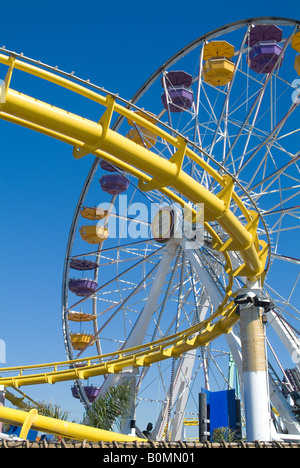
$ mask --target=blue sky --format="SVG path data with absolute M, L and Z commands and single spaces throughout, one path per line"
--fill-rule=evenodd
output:
M 89 157 L 75 162 L 70 149 L 52 140 L 0 121 L 1 155 L 0 191 L 1 195 L 1 298 L 0 337 L 6 341 L 7 365 L 30 364 L 65 360 L 61 326 L 61 280 L 66 243 L 75 206 L 81 189 L 92 161 Z M 141 85 L 160 65 L 181 48 L 204 33 L 231 22 L 258 16 L 277 16 L 300 19 L 300 8 L 295 1 L 226 1 L 204 2 L 192 0 L 188 2 L 157 0 L 146 2 L 137 0 L 104 2 L 100 0 L 81 2 L 65 0 L 40 1 L 2 0 L 1 9 L 0 45 L 12 50 L 67 71 L 75 71 L 77 75 L 129 99 Z M 33 398 L 52 401 L 71 411 L 70 418 L 80 419 L 82 411 L 81 405 L 71 397 L 70 384 L 58 384 L 23 389 Z

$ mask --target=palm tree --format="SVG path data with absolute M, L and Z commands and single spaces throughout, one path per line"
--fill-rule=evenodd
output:
M 234 442 L 236 439 L 236 431 L 235 431 L 228 427 L 218 427 L 220 428 L 215 428 L 212 434 L 212 441 L 215 442 Z
M 83 423 L 92 427 L 108 430 L 112 430 L 113 426 L 116 423 L 120 427 L 125 420 L 129 415 L 129 410 L 133 395 L 133 388 L 129 381 L 115 387 L 111 387 L 102 395 L 97 398 L 86 412 Z
M 39 401 L 34 404 L 27 404 L 29 403 L 24 404 L 22 409 L 25 411 L 29 411 L 32 409 L 36 409 L 38 410 L 38 414 L 44 416 L 51 418 L 58 419 L 66 421 L 68 419 L 69 413 L 69 412 L 61 408 L 60 406 L 50 402 Z
M 22 395 L 22 397 L 17 397 L 7 389 L 5 395 L 6 399 L 10 401 L 14 406 L 16 406 L 22 410 L 28 412 L 32 409 L 37 409 L 39 414 L 45 416 L 57 419 L 66 420 L 68 419 L 69 413 L 68 411 L 64 410 L 59 406 L 54 403 L 42 401 L 36 401 L 31 398 L 27 395 L 16 388 L 14 388 L 18 393 Z
M 129 415 L 130 411 L 129 411 L 134 395 L 134 388 L 130 380 L 115 387 L 110 387 L 104 394 L 99 396 L 87 411 L 84 416 L 83 424 L 93 427 L 108 430 L 112 430 L 114 424 L 116 424 L 119 428 Z M 24 398 L 9 398 L 12 403 L 20 408 L 24 411 L 29 411 L 34 408 L 37 409 L 39 414 L 45 416 L 66 421 L 70 413 L 59 406 L 50 402 L 36 401 L 32 400 L 27 397 L 29 401 L 25 403 Z
M 26 411 L 28 412 L 32 409 L 37 409 L 39 415 L 62 420 L 67 421 L 69 414 L 69 412 L 63 409 L 58 405 L 54 403 L 41 401 L 36 401 L 30 400 L 29 402 L 25 402 L 20 399 L 13 400 L 15 405 L 19 407 L 22 411 Z M 8 433 L 10 428 L 12 425 L 7 423 L 3 425 L 3 429 L 4 433 Z

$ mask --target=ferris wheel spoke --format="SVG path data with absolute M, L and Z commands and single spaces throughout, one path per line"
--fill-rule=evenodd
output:
M 265 214 L 267 215 L 271 215 L 278 214 L 283 216 L 285 214 L 293 215 L 293 211 L 295 210 L 295 212 L 299 209 L 296 207 L 280 208 L 289 201 L 294 199 L 295 198 L 299 199 L 297 198 L 300 192 L 299 190 L 294 193 L 286 198 L 281 198 L 278 203 L 274 205 L 270 211 Z M 278 193 L 282 196 L 282 195 L 286 189 L 282 190 L 284 189 L 279 190 L 279 189 L 275 191 L 271 191 L 267 194 L 271 194 Z M 257 195 L 256 200 L 258 200 L 261 196 L 261 195 Z M 295 191 L 295 189 L 293 186 L 293 191 Z
M 77 302 L 70 307 L 72 308 L 76 307 L 80 304 L 84 302 L 95 294 L 99 293 L 99 291 L 100 291 L 127 273 L 138 266 L 145 261 L 148 260 L 155 255 L 156 255 L 160 252 L 159 251 L 163 249 L 161 246 L 158 250 L 151 253 L 144 258 L 138 261 L 128 268 L 120 273 L 114 278 L 113 278 L 104 284 L 102 285 L 90 294 Z
M 291 106 L 289 110 L 285 116 L 277 125 L 274 129 L 269 135 L 258 147 L 247 159 L 240 167 L 235 176 L 238 176 L 247 166 L 261 149 L 268 144 L 268 150 L 272 146 L 280 131 L 284 124 L 287 120 L 291 114 L 297 108 L 298 104 L 296 103 Z
M 134 295 L 136 295 L 143 286 L 148 278 L 153 274 L 158 265 L 155 265 L 143 279 L 140 283 L 136 285 L 134 289 L 127 295 L 125 299 L 117 303 L 112 305 L 113 309 L 117 305 L 118 305 L 117 309 L 112 313 L 106 321 L 97 331 L 91 338 L 90 342 L 87 345 L 79 354 L 78 352 L 77 358 L 86 350 L 90 343 L 95 341 L 99 336 L 106 328 L 110 322 L 124 310 L 126 303 L 130 301 Z M 106 311 L 102 311 L 99 315 L 102 315 L 110 309 L 109 307 Z M 131 347 L 128 344 L 127 347 Z
M 140 245 L 156 243 L 157 242 L 153 239 L 149 239 L 145 240 L 141 240 L 133 241 L 127 244 L 119 245 L 114 245 L 110 247 L 106 248 L 102 247 L 101 252 L 104 253 L 112 251 L 125 249 L 130 248 L 131 248 L 136 245 Z M 70 260 L 78 258 L 96 255 L 98 252 L 98 250 L 93 250 L 95 251 L 72 255 L 70 258 Z
M 264 95 L 265 90 L 267 82 L 267 78 L 266 77 L 264 84 L 258 94 L 254 101 L 244 121 L 240 127 L 238 132 L 229 150 L 226 155 L 225 160 L 224 158 L 223 164 L 225 164 L 230 156 L 232 155 L 233 150 L 238 142 L 241 136 L 245 129 L 250 127 L 250 132 L 249 132 L 251 135 L 251 130 L 257 117 Z M 254 109 L 256 109 L 252 123 L 249 127 L 249 121 L 251 116 L 254 111 Z M 247 141 L 244 151 L 245 152 L 248 145 Z
M 271 254 L 273 258 L 285 261 L 286 262 L 294 263 L 300 265 L 300 259 L 287 256 L 286 256 L 275 252 Z
M 140 343 L 141 344 L 144 338 L 150 321 L 153 313 L 157 305 L 158 298 L 161 292 L 161 288 L 164 283 L 165 279 L 170 267 L 171 262 L 176 252 L 177 246 L 178 245 L 174 245 L 173 248 L 166 247 L 163 254 L 162 258 L 160 262 L 150 291 L 144 307 L 134 326 L 131 331 L 129 336 L 126 342 L 126 347 L 131 347 Z
M 271 174 L 267 176 L 262 180 L 254 185 L 247 187 L 248 190 L 255 190 L 263 184 L 271 179 L 273 184 L 277 178 L 281 176 L 284 172 L 287 169 L 291 166 L 298 163 L 300 159 L 300 155 L 299 155 L 292 159 L 283 166 L 279 168 Z M 271 185 L 267 186 L 270 187 Z
M 250 109 L 242 125 L 239 130 L 231 147 L 226 156 L 226 160 L 230 156 L 240 137 L 245 128 L 248 124 L 251 116 L 255 109 L 256 109 L 254 117 L 254 121 L 256 120 L 266 88 L 274 73 L 276 69 L 276 65 L 275 65 L 273 69 L 267 76 L 262 87 L 261 88 Z M 279 62 L 292 38 L 292 34 L 285 44 L 277 60 L 276 64 Z M 241 171 L 241 165 L 240 168 L 236 174 L 237 176 Z M 253 121 L 252 124 L 253 126 Z
M 159 313 L 156 321 L 155 322 L 155 326 L 152 337 L 151 341 L 155 341 L 156 337 L 160 330 L 160 325 L 165 309 L 166 306 L 170 296 L 172 294 L 172 290 L 174 278 L 175 273 L 178 267 L 179 262 L 181 253 L 181 248 L 179 248 L 177 254 L 171 273 L 164 296 L 163 300 L 159 307 Z
M 243 53 L 243 49 L 247 39 L 250 27 L 249 25 L 244 35 L 240 48 L 238 55 L 237 60 L 232 78 L 228 86 L 226 95 L 216 127 L 211 146 L 211 149 L 209 154 L 212 155 L 217 136 L 219 132 L 221 124 L 221 122 L 223 122 L 225 116 L 226 121 L 228 117 L 228 108 L 231 90 L 233 86 L 237 72 L 239 68 L 240 63 Z

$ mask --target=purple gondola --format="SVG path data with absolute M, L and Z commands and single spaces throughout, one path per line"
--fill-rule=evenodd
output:
M 181 112 L 188 109 L 192 106 L 193 100 L 193 93 L 190 87 L 192 83 L 192 76 L 184 71 L 171 71 L 166 74 L 165 78 L 161 78 L 161 83 L 164 88 L 164 81 L 168 90 L 162 94 L 161 98 L 163 106 L 167 109 L 169 105 L 170 111 L 175 113 Z M 168 92 L 168 100 L 166 95 Z
M 263 24 L 265 25 L 257 25 L 252 28 L 249 33 L 249 37 L 247 40 L 247 44 L 251 47 L 255 46 L 258 42 L 263 41 L 273 41 L 280 42 L 282 39 L 282 30 L 275 25 L 267 25 Z
M 90 261 L 92 260 L 87 260 L 83 258 L 74 258 L 74 259 L 70 261 L 70 268 L 72 268 L 74 270 L 78 270 L 82 271 L 89 270 L 95 270 L 95 268 L 98 268 L 98 263 L 94 262 Z
M 106 171 L 109 172 L 116 172 L 120 169 L 114 166 L 110 163 L 104 160 L 101 160 L 100 163 L 101 168 Z
M 69 282 L 69 290 L 74 293 L 78 296 L 80 296 L 84 297 L 89 295 L 94 292 L 97 288 L 98 285 L 97 282 L 89 279 L 70 279 Z
M 254 71 L 258 73 L 270 73 L 273 69 L 281 66 L 283 58 L 283 56 L 279 57 L 282 51 L 282 47 L 275 41 L 260 41 L 253 47 L 249 53 L 249 67 Z
M 100 388 L 99 387 L 95 387 L 91 385 L 92 386 L 84 386 L 84 389 L 86 393 L 88 399 L 90 403 L 93 403 L 99 394 L 100 390 Z M 72 386 L 71 389 L 73 397 L 79 399 L 79 394 L 77 388 L 74 386 Z
M 190 87 L 192 83 L 192 76 L 186 72 L 181 70 L 182 71 L 170 71 L 166 73 L 165 77 L 161 78 L 161 84 L 164 88 L 164 81 L 165 79 L 166 87 L 168 88 L 174 86 L 179 86 L 181 85 L 186 87 Z
M 123 176 L 120 174 L 109 174 L 102 176 L 99 181 L 102 189 L 102 190 L 110 194 L 114 195 L 119 194 L 127 190 L 129 185 L 129 181 Z

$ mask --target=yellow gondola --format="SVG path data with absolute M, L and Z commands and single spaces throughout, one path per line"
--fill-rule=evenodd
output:
M 235 68 L 235 64 L 230 60 L 234 55 L 234 48 L 231 44 L 226 41 L 212 41 L 204 45 L 203 58 L 206 62 L 203 68 L 203 73 L 204 81 L 209 84 L 213 86 L 223 86 L 229 83 L 232 79 Z
M 71 321 L 80 322 L 86 322 L 91 321 L 95 319 L 95 315 L 86 313 L 73 311 L 69 311 L 68 315 L 68 319 Z
M 102 226 L 94 225 L 86 225 L 81 227 L 79 231 L 82 239 L 87 242 L 91 244 L 98 244 L 103 241 L 104 241 L 108 238 L 109 234 L 109 233 L 108 229 Z
M 299 55 L 297 56 L 296 56 L 295 60 L 294 67 L 297 73 L 300 75 L 300 55 Z
M 212 58 L 223 57 L 230 59 L 234 56 L 234 50 L 235 52 L 234 46 L 229 43 L 226 41 L 212 41 L 206 44 L 205 43 L 203 54 L 203 60 L 207 61 L 208 60 Z
M 137 125 L 132 119 L 127 119 L 128 124 L 134 127 L 127 133 L 126 137 L 129 139 L 142 146 L 146 146 L 148 149 L 152 147 L 156 144 L 157 139 L 157 135 L 148 129 Z M 136 114 L 143 117 L 147 120 L 154 124 L 157 123 L 155 119 L 150 116 L 152 115 L 145 114 L 140 111 L 137 111 Z
M 142 146 L 144 146 L 148 148 L 148 149 L 152 147 L 156 144 L 157 138 L 157 137 L 154 133 L 147 129 L 142 127 L 137 128 L 139 129 L 135 128 L 131 129 L 127 134 L 126 137 L 132 141 Z
M 300 52 L 300 31 L 297 32 L 297 33 L 293 35 L 292 41 L 291 43 L 291 47 L 298 52 Z
M 89 346 L 93 344 L 93 335 L 84 333 L 71 333 L 71 341 L 73 349 L 77 350 L 81 350 L 84 348 L 88 345 Z
M 210 58 L 205 64 L 203 68 L 203 73 L 205 82 L 214 86 L 223 86 L 227 84 L 231 81 L 235 68 L 235 64 L 230 60 L 226 58 Z
M 94 207 L 83 207 L 80 213 L 83 218 L 91 220 L 99 220 L 103 219 L 107 216 L 108 212 L 107 210 L 102 209 Z

